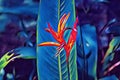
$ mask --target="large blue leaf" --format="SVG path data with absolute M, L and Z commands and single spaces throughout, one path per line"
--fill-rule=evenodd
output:
M 95 26 L 93 26 L 89 24 L 85 24 L 85 25 L 79 27 L 77 41 L 77 57 L 78 69 L 79 79 L 84 80 L 91 80 L 96 79 L 96 75 L 97 61 L 97 56 L 98 56 L 97 52 L 98 54 L 97 49 L 97 39 L 96 30 Z
M 58 57 L 54 57 L 54 56 L 56 52 L 56 48 L 58 47 L 37 47 L 37 62 L 38 74 L 38 78 L 41 80 L 77 80 L 77 75 L 76 58 L 76 47 L 74 44 L 74 48 L 73 46 L 69 60 L 69 64 L 67 64 L 66 59 L 65 51 L 63 50 Z M 74 0 L 41 0 L 40 3 L 40 10 L 38 19 L 37 34 L 37 44 L 39 44 L 43 42 L 50 41 L 55 42 L 54 38 L 49 34 L 45 31 L 45 28 L 47 28 L 47 23 L 49 22 L 52 26 L 52 28 L 56 31 L 57 31 L 57 27 L 59 20 L 62 16 L 62 15 L 66 13 L 66 14 L 70 12 L 70 16 L 67 22 L 66 26 L 73 26 L 73 24 L 75 20 L 75 11 Z M 65 33 L 65 40 L 67 41 L 68 38 L 70 34 L 69 30 L 68 32 Z

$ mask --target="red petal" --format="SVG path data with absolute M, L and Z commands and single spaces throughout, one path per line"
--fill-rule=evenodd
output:
M 73 45 L 76 40 L 77 33 L 77 29 L 78 19 L 77 17 L 76 20 L 74 24 L 74 26 L 71 33 L 69 38 L 68 41 L 67 45 L 70 49 L 70 51 Z
M 65 18 L 61 26 L 61 30 L 63 30 L 68 19 L 70 15 L 70 13 L 68 13 L 66 17 L 65 15 Z
M 48 32 L 50 32 L 50 29 L 48 28 L 44 29 Z
M 71 33 L 69 38 L 68 41 L 68 42 L 65 48 L 66 52 L 66 57 L 68 62 L 69 58 L 70 52 L 73 46 L 75 41 L 76 41 L 77 31 L 78 18 L 76 18 L 76 20 L 74 24 L 74 26 Z
M 57 38 L 57 34 L 52 28 L 49 22 L 48 25 L 49 31 L 56 40 Z

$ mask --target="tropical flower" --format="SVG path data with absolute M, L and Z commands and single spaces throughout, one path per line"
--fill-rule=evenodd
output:
M 59 22 L 58 27 L 58 31 L 56 32 L 53 30 L 49 22 L 48 24 L 48 28 L 44 29 L 48 32 L 51 33 L 54 38 L 57 42 L 44 42 L 37 45 L 40 46 L 57 46 L 58 48 L 57 49 L 56 58 L 60 53 L 63 48 L 64 48 L 66 52 L 66 60 L 68 63 L 68 57 L 69 59 L 70 52 L 73 46 L 75 41 L 76 41 L 77 31 L 78 18 L 76 18 L 76 20 L 73 26 L 73 28 L 70 34 L 68 41 L 67 40 L 67 43 L 63 37 L 64 37 L 64 32 L 69 29 L 70 29 L 72 28 L 65 27 L 67 21 L 70 15 L 70 13 L 66 14 L 68 15 L 65 14 L 62 16 Z

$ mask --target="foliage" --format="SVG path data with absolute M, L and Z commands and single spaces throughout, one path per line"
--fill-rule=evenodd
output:
M 82 0 L 40 0 L 40 5 L 32 0 L 26 1 L 28 0 L 20 0 L 16 1 L 8 0 L 0 0 L 0 21 L 2 20 L 1 24 L 0 35 L 0 41 L 1 39 L 0 45 L 2 44 L 1 49 L 0 56 L 3 55 L 0 59 L 0 80 L 5 79 L 2 77 L 6 76 L 8 80 L 16 78 L 14 70 L 13 73 L 6 73 L 5 68 L 9 63 L 14 61 L 17 58 L 21 59 L 36 60 L 36 64 L 34 61 L 32 65 L 36 65 L 37 67 L 34 66 L 32 71 L 29 76 L 29 80 L 36 79 L 35 72 L 36 67 L 37 69 L 38 80 L 97 80 L 95 79 L 104 80 L 118 80 L 119 75 L 116 77 L 117 74 L 112 73 L 116 68 L 119 72 L 120 59 L 115 60 L 115 55 L 119 56 L 120 50 L 120 29 L 119 16 L 117 11 L 119 11 L 119 7 L 114 9 L 115 4 L 117 4 L 117 0 L 113 1 L 105 0 L 90 0 L 86 1 Z M 4 46 L 4 43 L 8 44 L 12 47 L 12 43 L 17 45 L 8 49 L 7 45 Z M 8 51 L 6 54 L 5 50 Z M 36 19 L 38 15 L 38 20 Z M 11 36 L 9 39 L 9 34 Z M 13 41 L 10 43 L 11 39 Z M 9 50 L 12 48 L 14 50 Z M 36 23 L 37 25 L 37 30 L 36 27 Z M 3 43 L 3 44 L 1 42 L 5 42 Z M 76 16 L 77 13 L 77 18 Z

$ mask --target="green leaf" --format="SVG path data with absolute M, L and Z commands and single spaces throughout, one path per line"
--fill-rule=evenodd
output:
M 118 48 L 120 45 L 120 37 L 114 37 L 111 41 L 109 45 L 109 47 L 106 53 L 105 54 L 105 55 L 102 61 L 103 63 L 103 70 L 104 70 L 109 67 L 110 64 L 108 63 L 113 60 L 115 52 Z
M 4 54 L 0 59 L 0 70 L 7 66 L 10 62 L 17 58 L 31 59 L 36 59 L 36 52 L 34 48 L 30 47 L 19 47 L 21 48 L 17 48 L 6 53 L 5 52 L 5 56 Z
M 7 64 L 11 62 L 13 60 L 20 57 L 19 55 L 15 56 L 16 55 L 12 52 L 11 54 L 11 52 L 7 52 L 6 54 L 5 52 L 5 56 L 4 54 L 0 59 L 0 70 L 7 66 Z

